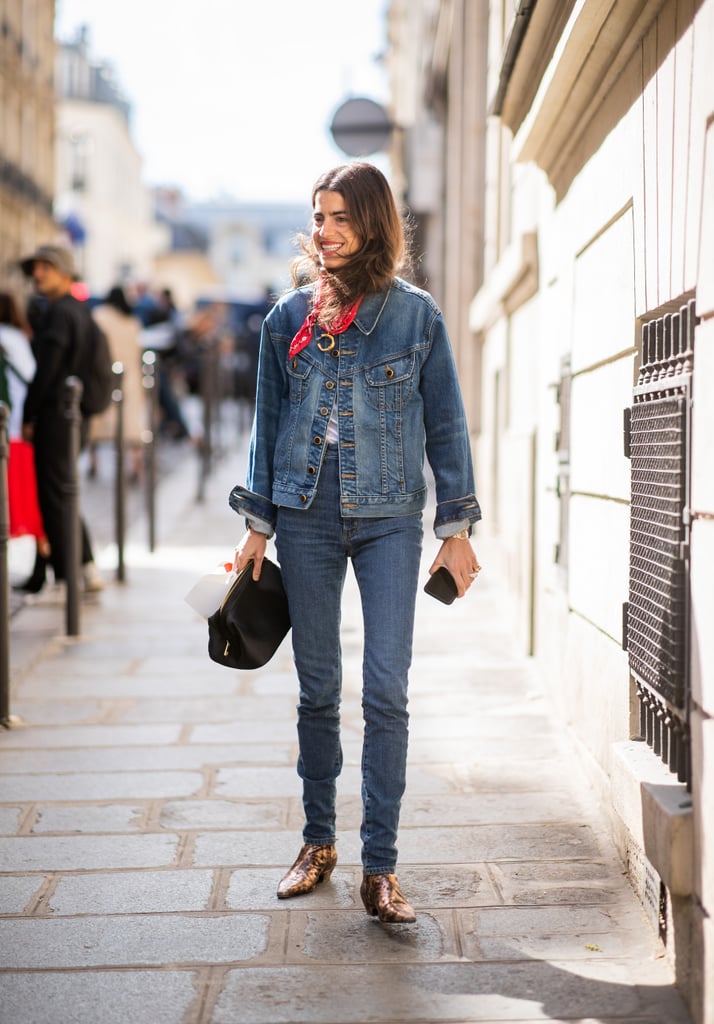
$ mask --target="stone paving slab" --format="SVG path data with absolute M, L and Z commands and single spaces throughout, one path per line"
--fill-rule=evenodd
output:
M 122 674 L 114 673 L 106 677 L 98 678 L 93 672 L 81 675 L 67 670 L 64 674 L 54 674 L 51 697 L 52 701 L 61 701 L 69 698 L 100 697 L 105 700 L 112 698 L 144 698 L 149 694 L 154 700 L 173 698 L 204 697 L 208 694 L 223 696 L 233 695 L 241 684 L 229 675 L 205 677 L 198 673 L 181 676 L 151 676 L 133 671 Z M 19 684 L 15 690 L 18 700 L 28 700 L 32 698 L 47 700 L 47 682 L 32 676 Z
M 424 719 L 414 716 L 410 719 L 410 737 L 448 740 L 452 737 L 471 737 L 477 743 L 480 736 L 495 736 L 522 737 L 522 742 L 526 742 L 531 735 L 548 735 L 552 725 L 545 714 L 510 713 L 497 711 L 485 712 L 476 718 L 462 715 L 455 708 L 452 714 L 435 715 Z
M 244 723 L 253 720 L 269 720 L 272 715 L 279 717 L 292 715 L 296 699 L 275 697 L 262 698 L 239 696 L 219 696 L 208 693 L 194 699 L 168 698 L 162 700 L 144 699 L 117 710 L 112 719 L 120 723 L 165 722 L 208 723 L 231 722 L 238 720 Z
M 632 961 L 567 964 L 532 961 L 524 963 L 409 965 L 394 964 L 354 966 L 322 964 L 311 968 L 250 968 L 230 970 L 211 1019 L 212 1024 L 361 1024 L 365 1022 L 402 1022 L 433 1024 L 444 1022 L 485 1022 L 565 1019 L 572 1021 L 589 1018 L 631 1021 L 639 1015 L 654 1024 L 684 1024 L 688 1022 L 676 997 L 672 998 L 664 986 L 641 981 Z
M 141 830 L 145 825 L 146 816 L 144 807 L 134 805 L 115 804 L 98 806 L 63 806 L 39 807 L 36 811 L 35 818 L 28 832 L 34 835 L 65 832 L 74 833 L 103 833 L 112 832 L 123 833 Z
M 14 875 L 10 877 L 0 877 L 0 914 L 23 914 L 28 906 L 33 900 L 45 882 L 45 878 L 35 875 Z M 2 978 L 0 978 L 0 991 L 2 988 Z M 2 1011 L 0 1007 L 0 1021 Z
M 195 724 L 192 728 L 190 738 L 192 742 L 199 744 L 215 743 L 220 744 L 267 743 L 276 743 L 281 742 L 294 743 L 296 739 L 296 723 L 292 720 L 258 720 L 244 721 L 240 720 L 217 724 Z
M 611 852 L 608 861 L 595 859 L 547 862 L 492 862 L 490 866 L 491 874 L 504 902 L 509 903 L 536 905 L 543 903 L 571 905 L 596 901 L 603 903 L 622 898 L 623 891 L 618 885 L 621 868 L 619 860 Z M 625 889 L 626 895 L 632 895 Z
M 476 768 L 484 764 L 504 769 L 510 763 L 515 761 L 525 765 L 523 740 L 520 738 L 480 736 L 476 742 L 472 737 L 456 736 L 448 741 L 449 764 L 454 772 L 461 772 L 470 766 Z M 527 748 L 527 765 L 539 762 L 538 767 L 551 772 L 562 781 L 571 777 L 564 775 L 561 766 L 552 764 L 557 743 L 552 735 L 529 737 Z M 409 762 L 413 765 L 425 762 L 431 765 L 442 764 L 445 755 L 444 741 L 428 737 L 409 737 Z M 348 741 L 342 744 L 346 757 L 361 749 L 361 743 Z M 528 786 L 528 773 L 524 771 L 523 786 Z
M 515 824 L 529 822 L 560 822 L 571 820 L 578 804 L 564 801 L 568 788 L 564 785 L 561 790 L 555 792 L 539 791 L 536 795 L 525 793 L 495 793 L 475 794 L 467 801 L 460 795 L 454 794 L 406 797 L 403 803 L 400 821 L 405 828 L 424 826 L 435 827 L 441 825 L 446 826 L 453 823 L 455 815 L 459 815 L 462 825 L 497 824 Z M 361 809 L 359 800 L 354 800 L 354 811 L 358 813 Z
M 198 1020 L 202 998 L 195 973 L 187 970 L 143 971 L 41 972 L 25 972 L 5 973 L 1 976 L 2 993 L 1 1024 L 119 1024 L 177 1024 L 185 1020 Z
M 59 878 L 53 892 L 47 897 L 46 906 L 47 913 L 57 915 L 156 914 L 208 910 L 214 885 L 214 872 L 186 869 L 177 871 L 168 869 L 160 871 L 123 871 L 120 876 L 111 872 L 69 875 Z
M 194 796 L 203 788 L 204 778 L 200 772 L 167 771 L 146 772 L 86 773 L 54 775 L 11 775 L 3 783 L 3 796 L 8 801 L 81 801 L 125 799 L 188 796 Z
M 16 749 L 79 748 L 135 745 L 140 746 L 175 743 L 181 736 L 181 727 L 177 724 L 169 724 L 145 725 L 136 724 L 131 726 L 103 725 L 94 725 L 57 729 L 35 727 L 31 728 L 20 727 L 7 730 L 0 735 L 0 757 L 4 751 Z
M 284 805 L 278 801 L 271 802 L 263 800 L 251 804 L 244 800 L 233 802 L 222 800 L 205 800 L 173 802 L 167 803 L 162 808 L 159 823 L 162 828 L 178 830 L 243 829 L 270 829 L 283 827 L 286 815 Z
M 178 838 L 171 834 L 159 835 L 137 835 L 30 837 L 0 838 L 0 872 L 61 871 L 142 867 L 161 867 L 174 864 L 178 849 Z
M 521 744 L 521 756 L 514 758 L 506 758 L 502 761 L 479 757 L 478 744 L 474 744 L 473 752 L 469 760 L 462 762 L 450 762 L 441 765 L 432 763 L 432 771 L 440 771 L 449 778 L 452 787 L 466 797 L 492 790 L 535 792 L 558 789 L 567 777 L 562 764 L 549 760 L 529 760 L 522 756 L 523 744 Z
M 15 807 L 0 807 L 0 835 L 13 835 L 17 832 L 22 815 L 22 809 Z
M 102 715 L 103 707 L 100 701 L 81 700 L 53 701 L 31 701 L 19 699 L 13 702 L 13 714 L 18 715 L 23 722 L 29 727 L 38 726 L 92 723 Z
M 236 913 L 227 915 L 148 914 L 99 917 L 12 919 L 0 919 L 0 969 L 65 968 L 210 963 L 231 963 L 255 958 L 266 950 L 270 918 L 265 915 Z
M 625 905 L 569 907 L 565 915 L 561 906 L 484 908 L 459 913 L 460 947 L 464 956 L 471 960 L 500 960 L 532 958 L 536 959 L 595 959 L 594 953 L 609 958 L 626 957 L 654 958 L 658 953 L 656 937 L 646 926 L 645 912 L 631 904 Z
M 540 824 L 536 825 L 512 825 L 507 828 L 492 825 L 467 827 L 453 826 L 448 829 L 403 829 L 399 838 L 400 864 L 450 865 L 479 861 L 523 860 L 564 861 L 577 858 L 590 860 L 599 858 L 600 850 L 592 829 L 585 825 Z M 254 835 L 249 832 L 223 832 L 198 834 L 194 854 L 196 866 L 234 866 L 239 863 L 275 865 L 290 864 L 295 857 L 300 841 L 293 832 L 271 832 L 264 835 Z M 342 863 L 360 863 L 355 851 L 360 847 L 356 832 L 338 831 L 338 854 Z
M 293 963 L 308 962 L 353 965 L 362 963 L 375 964 L 391 963 L 430 964 L 461 959 L 451 912 L 430 911 L 420 913 L 415 924 L 403 928 L 383 927 L 363 912 L 360 902 L 360 912 L 348 914 L 333 911 L 309 912 L 292 911 L 286 946 L 286 960 Z
M 550 824 L 510 825 L 507 829 L 497 825 L 474 826 L 470 827 L 454 826 L 448 829 L 432 829 L 416 828 L 402 830 L 399 839 L 400 861 L 404 863 L 461 863 L 472 859 L 485 860 L 566 860 L 578 857 L 592 859 L 600 853 L 596 835 L 589 824 L 574 823 L 569 824 Z
M 295 755 L 289 746 L 259 743 L 227 744 L 195 744 L 185 743 L 180 745 L 167 745 L 146 747 L 134 746 L 122 746 L 38 749 L 4 751 L 0 748 L 0 771 L 4 774 L 26 774 L 56 772 L 139 772 L 143 770 L 167 771 L 175 769 L 187 771 L 211 766 L 244 764 L 295 764 Z M 0 808 L 0 823 L 4 808 Z

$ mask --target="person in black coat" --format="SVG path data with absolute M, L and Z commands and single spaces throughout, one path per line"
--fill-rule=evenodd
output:
M 60 246 L 44 245 L 20 263 L 25 274 L 32 277 L 37 291 L 47 302 L 34 325 L 33 348 L 37 365 L 35 376 L 28 388 L 23 411 L 23 439 L 33 442 L 34 448 L 39 504 L 50 549 L 49 560 L 57 582 L 67 579 L 65 510 L 68 484 L 73 477 L 70 447 L 70 422 L 65 413 L 65 380 L 77 370 L 77 352 L 89 329 L 89 311 L 70 293 L 75 274 L 72 253 Z M 83 586 L 86 592 L 103 589 L 103 581 L 95 565 L 87 526 L 82 518 L 81 531 Z

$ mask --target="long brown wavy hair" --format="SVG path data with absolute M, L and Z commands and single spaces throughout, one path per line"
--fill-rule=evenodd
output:
M 381 171 L 370 163 L 357 162 L 338 166 L 322 174 L 314 184 L 311 197 L 313 208 L 318 193 L 323 191 L 338 192 L 344 200 L 352 226 L 359 240 L 359 248 L 340 269 L 328 271 L 324 270 L 310 234 L 298 236 L 302 254 L 294 260 L 291 269 L 293 284 L 297 286 L 316 280 L 319 276 L 323 282 L 321 310 L 321 321 L 328 322 L 362 295 L 383 290 L 390 285 L 397 273 L 407 271 L 409 262 L 407 236 L 390 187 Z

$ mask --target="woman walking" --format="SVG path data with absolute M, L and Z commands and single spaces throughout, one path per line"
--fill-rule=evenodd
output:
M 91 313 L 107 336 L 113 362 L 120 362 L 123 368 L 122 383 L 122 411 L 123 441 L 131 456 L 129 478 L 131 482 L 138 483 L 143 475 L 143 456 L 144 436 L 148 425 L 146 396 L 142 383 L 142 357 L 139 342 L 141 323 L 135 315 L 122 286 L 113 286 L 103 301 Z M 97 445 L 104 442 L 114 442 L 116 437 L 117 405 L 113 402 L 106 411 L 91 418 L 89 425 L 90 472 L 93 476 L 97 471 Z
M 398 277 L 405 257 L 404 233 L 392 193 L 382 172 L 368 163 L 343 164 L 321 176 L 313 187 L 311 236 L 302 239 L 303 254 L 293 265 L 294 290 L 283 296 L 266 318 L 261 339 L 256 406 L 246 484 L 231 491 L 230 505 L 246 518 L 248 529 L 236 550 L 235 569 L 254 560 L 253 576 L 258 579 L 267 539 L 274 534 L 290 608 L 294 657 L 299 681 L 297 771 L 302 780 L 305 820 L 302 849 L 277 888 L 279 899 L 305 894 L 331 875 L 336 863 L 336 779 L 342 767 L 339 718 L 341 682 L 340 606 L 347 565 L 351 560 L 359 588 L 364 619 L 362 801 L 362 900 L 367 912 L 388 923 L 412 923 L 416 914 L 401 892 L 396 874 L 399 812 L 405 785 L 408 731 L 407 693 L 422 542 L 422 511 L 426 503 L 425 456 L 434 474 L 437 504 L 434 530 L 442 544 L 429 572 L 446 566 L 461 598 L 478 574 L 478 560 L 469 540 L 472 525 L 482 517 L 475 494 L 468 429 L 451 349 L 442 316 L 431 296 Z

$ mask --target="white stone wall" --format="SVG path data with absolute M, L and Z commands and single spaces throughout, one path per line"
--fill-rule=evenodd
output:
M 166 235 L 154 222 L 149 192 L 142 181 L 141 158 L 131 139 L 126 121 L 113 105 L 70 99 L 58 101 L 57 132 L 56 214 L 59 220 L 71 213 L 76 215 L 85 227 L 87 235 L 85 243 L 75 249 L 78 264 L 92 294 L 103 295 L 113 285 L 129 277 L 151 280 L 155 255 L 166 247 Z M 77 157 L 78 146 L 83 150 L 83 157 Z
M 533 111 L 510 142 L 507 130 L 489 131 L 489 181 L 509 189 L 511 248 L 530 230 L 537 234 L 538 293 L 511 309 L 497 283 L 505 276 L 504 248 L 493 233 L 484 240 L 489 259 L 486 280 L 471 309 L 483 338 L 482 432 L 477 445 L 479 492 L 486 514 L 484 527 L 498 536 L 504 567 L 517 598 L 520 636 L 530 644 L 567 726 L 577 738 L 593 777 L 611 808 L 616 837 L 637 886 L 639 877 L 662 879 L 668 887 L 674 916 L 668 945 L 698 1021 L 714 1022 L 714 991 L 707 991 L 703 978 L 714 979 L 714 745 L 714 582 L 714 474 L 710 457 L 714 441 L 714 207 L 714 1 L 667 0 L 634 46 L 616 89 L 599 97 L 600 110 L 588 110 L 593 135 L 571 154 L 572 170 L 552 152 L 545 161 L 546 174 L 529 155 L 544 151 L 535 135 Z M 638 363 L 639 318 L 650 319 L 695 290 L 700 324 L 696 332 L 692 483 L 692 677 L 693 822 L 688 795 L 650 750 L 629 740 L 636 729 L 626 652 L 622 651 L 622 605 L 628 598 L 630 464 L 623 454 L 623 410 L 631 404 Z M 559 535 L 560 503 L 555 492 L 558 464 L 554 441 L 559 415 L 553 392 L 563 354 L 571 357 L 570 436 L 567 572 L 553 561 Z M 503 42 L 492 26 L 502 17 L 502 4 L 491 3 L 493 66 L 497 66 Z M 510 182 L 500 163 L 504 146 L 510 151 Z M 527 512 L 534 498 L 535 525 L 529 526 Z M 493 214 L 486 222 L 494 233 L 499 219 Z M 547 176 L 549 165 L 557 169 L 552 183 Z
M 469 300 L 469 324 L 478 348 L 471 362 L 461 356 L 474 339 L 459 331 L 459 368 L 478 367 L 478 435 L 475 440 L 477 487 L 496 571 L 504 573 L 515 598 L 518 636 L 535 659 L 608 811 L 616 841 L 643 904 L 657 913 L 660 883 L 667 887 L 669 914 L 667 947 L 697 1024 L 714 1024 L 714 751 L 711 725 L 714 701 L 714 480 L 710 459 L 714 441 L 714 91 L 714 0 L 629 0 L 619 5 L 588 0 L 570 6 L 543 0 L 534 7 L 497 116 L 488 119 L 482 137 L 487 150 L 480 226 L 454 215 L 459 180 L 469 177 L 466 104 L 459 84 L 463 63 L 481 60 L 464 15 L 484 5 L 462 0 L 435 9 L 433 3 L 393 0 L 395 97 L 413 147 L 426 137 L 425 122 L 440 114 L 444 133 L 442 196 L 444 230 L 423 231 L 435 243 L 429 258 L 442 264 L 448 318 L 461 300 L 456 285 L 466 247 L 461 235 L 481 229 L 483 280 Z M 623 451 L 623 411 L 633 403 L 642 323 L 672 311 L 695 294 L 700 322 L 696 333 L 693 420 L 691 583 L 693 784 L 691 796 L 650 749 L 638 740 L 637 702 L 622 641 L 622 608 L 629 591 L 630 464 Z M 491 104 L 501 79 L 508 32 L 517 22 L 512 0 L 489 0 L 484 106 Z M 566 357 L 570 360 L 569 430 L 555 443 L 561 419 L 556 390 Z M 395 147 L 398 175 L 419 190 L 419 151 Z M 427 111 L 407 99 L 414 92 L 426 103 L 434 83 L 448 86 Z M 431 18 L 435 28 L 433 46 L 419 33 Z M 406 12 L 414 20 L 401 47 Z

